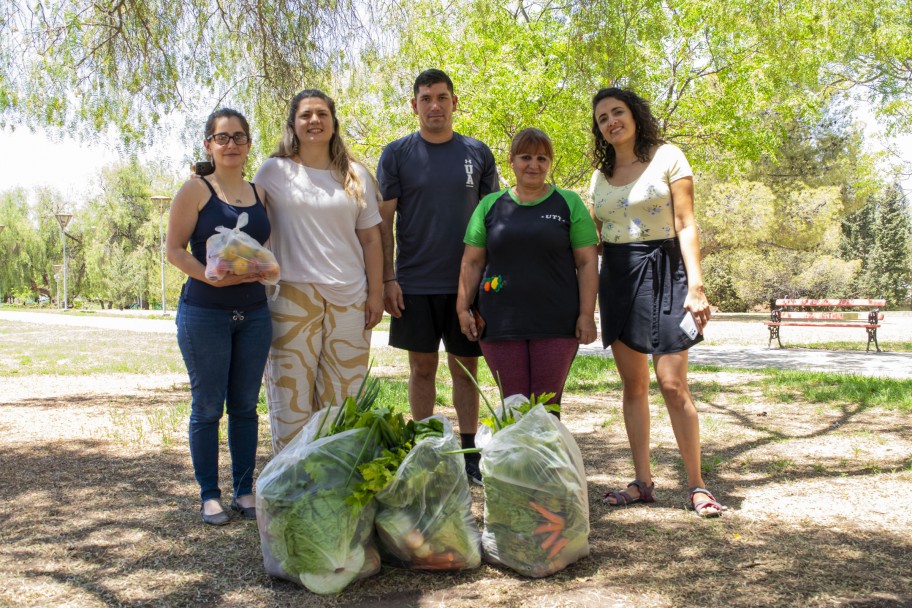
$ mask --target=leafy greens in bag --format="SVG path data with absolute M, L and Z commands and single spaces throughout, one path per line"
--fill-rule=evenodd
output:
M 382 561 L 405 568 L 429 570 L 448 570 L 472 568 L 480 566 L 480 534 L 471 511 L 471 499 L 462 455 L 454 452 L 459 450 L 459 443 L 449 423 L 438 415 L 416 423 L 420 425 L 432 424 L 441 429 L 442 433 L 419 438 L 386 487 L 376 495 L 377 503 L 376 525 Z
M 354 580 L 375 574 L 380 568 L 379 557 L 372 538 L 375 506 L 368 500 L 362 503 L 352 499 L 357 489 L 366 482 L 357 468 L 374 458 L 380 447 L 376 419 L 365 416 L 377 395 L 377 383 L 364 383 L 356 398 L 348 397 L 342 405 L 317 412 L 297 435 L 263 470 L 257 482 L 257 514 L 265 569 L 269 574 L 300 583 L 316 594 L 337 594 Z
M 301 583 L 311 591 L 320 594 L 337 594 L 355 579 L 371 575 L 379 570 L 379 558 L 371 539 L 374 511 L 373 506 L 353 509 L 347 500 L 354 486 L 362 480 L 358 474 L 353 475 L 369 436 L 367 429 L 356 429 L 308 443 L 294 439 L 264 470 L 257 484 L 257 509 L 266 570 L 270 574 Z

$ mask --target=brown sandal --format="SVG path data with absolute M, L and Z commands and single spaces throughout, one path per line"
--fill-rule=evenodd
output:
M 625 491 L 611 491 L 603 495 L 602 502 L 611 506 L 626 506 L 640 502 L 647 503 L 655 502 L 655 497 L 654 492 L 655 486 L 654 482 L 647 487 L 645 483 L 639 480 L 633 480 L 626 488 L 635 487 L 639 490 L 639 497 L 633 498 Z M 609 502 L 608 498 L 613 498 L 615 502 Z

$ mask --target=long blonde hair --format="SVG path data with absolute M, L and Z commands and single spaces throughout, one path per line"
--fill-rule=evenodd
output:
M 290 102 L 288 115 L 280 142 L 271 157 L 284 158 L 292 158 L 297 155 L 300 144 L 295 129 L 295 120 L 298 107 L 301 101 L 308 98 L 319 98 L 325 102 L 331 113 L 333 125 L 333 133 L 329 143 L 330 168 L 343 186 L 345 193 L 356 201 L 359 207 L 365 207 L 366 203 L 364 198 L 365 188 L 360 177 L 353 166 L 358 162 L 342 139 L 333 99 L 318 89 L 305 89 L 298 93 Z

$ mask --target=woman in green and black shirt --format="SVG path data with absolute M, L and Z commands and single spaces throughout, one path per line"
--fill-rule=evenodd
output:
M 566 378 L 579 345 L 593 342 L 596 338 L 594 311 L 598 280 L 595 227 L 587 209 L 577 194 L 546 183 L 553 159 L 553 146 L 546 133 L 530 127 L 519 132 L 511 144 L 510 163 L 516 177 L 516 185 L 487 196 L 479 203 L 467 227 L 457 303 L 461 329 L 470 340 L 481 340 L 482 351 L 495 378 L 499 377 L 505 395 L 556 393 L 555 403 L 559 403 Z M 476 299 L 483 327 L 476 320 L 470 309 Z

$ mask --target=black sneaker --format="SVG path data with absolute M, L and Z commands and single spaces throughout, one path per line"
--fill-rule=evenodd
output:
M 480 461 L 480 454 L 474 453 L 476 454 L 464 454 L 465 460 L 465 467 L 468 479 L 469 482 L 481 486 L 483 485 L 483 477 L 479 467 Z

